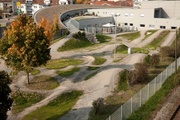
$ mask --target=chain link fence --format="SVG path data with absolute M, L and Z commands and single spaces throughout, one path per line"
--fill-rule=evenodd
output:
M 136 110 L 150 98 L 156 91 L 160 89 L 162 85 L 170 75 L 175 72 L 175 62 L 173 62 L 162 72 L 155 78 L 145 86 L 137 93 L 132 97 L 118 109 L 110 116 L 105 120 L 125 120 Z M 178 58 L 177 61 L 177 67 L 179 67 L 180 65 L 180 58 Z

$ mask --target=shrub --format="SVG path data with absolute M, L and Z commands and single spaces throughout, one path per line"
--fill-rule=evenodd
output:
M 175 52 L 174 48 L 167 46 L 163 46 L 165 47 L 160 48 L 160 55 L 162 60 L 163 58 L 164 57 L 174 57 L 175 56 Z
M 146 65 L 150 65 L 150 57 L 152 56 L 148 55 L 144 58 L 144 62 Z
M 104 99 L 102 98 L 98 98 L 97 100 L 93 101 L 92 105 L 93 105 L 95 112 L 95 114 L 100 114 L 102 111 L 104 107 Z
M 128 72 L 127 76 L 129 84 L 130 85 L 138 83 L 145 83 L 148 75 L 148 72 L 147 67 L 145 63 L 137 63 L 134 65 L 135 69 L 133 70 Z
M 158 65 L 160 61 L 160 59 L 159 54 L 153 54 L 150 58 L 150 65 L 154 67 Z

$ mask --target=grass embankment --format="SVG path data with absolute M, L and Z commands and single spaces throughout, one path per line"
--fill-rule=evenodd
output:
M 164 30 L 166 31 L 162 31 L 157 38 L 156 38 L 149 44 L 144 47 L 150 49 L 152 50 L 155 50 L 159 45 L 160 47 L 160 45 L 164 40 L 167 35 L 168 35 L 170 31 L 168 30 Z
M 106 61 L 106 59 L 101 57 L 93 57 L 96 59 L 91 63 L 94 65 L 100 65 L 105 63 Z
M 40 74 L 40 70 L 36 69 L 32 69 L 34 70 L 30 71 L 31 75 L 36 75 Z
M 73 38 L 69 40 L 62 46 L 58 48 L 58 50 L 59 52 L 64 51 L 73 50 L 81 48 L 90 47 L 88 46 L 92 46 L 95 44 L 93 44 L 88 40 L 84 37 L 78 37 L 78 39 Z M 97 34 L 96 36 L 99 42 L 101 43 L 108 42 L 111 37 L 105 35 L 101 35 Z
M 51 101 L 46 105 L 42 107 L 38 108 L 34 111 L 27 115 L 22 119 L 26 120 L 31 120 L 35 119 L 40 120 L 56 120 L 69 111 L 74 106 L 76 102 L 82 94 L 84 92 L 80 91 L 71 91 L 73 92 L 63 93 L 63 94 L 59 96 L 55 99 Z
M 97 71 L 95 72 L 94 72 L 85 77 L 84 81 L 85 80 L 87 80 L 91 78 L 97 74 L 99 72 Z
M 26 85 L 26 86 L 31 89 L 38 90 L 51 90 L 59 86 L 59 84 L 56 79 L 50 76 L 42 75 L 44 76 L 37 76 L 33 78 L 30 82 L 31 83 Z
M 79 71 L 81 69 L 79 67 L 75 67 L 69 70 L 67 70 L 57 71 L 57 74 L 63 77 L 66 77 L 71 75 L 74 74 L 74 73 Z
M 142 41 L 146 39 L 150 36 L 156 32 L 158 31 L 156 30 L 149 30 L 145 32 L 145 36 L 142 40 Z
M 180 75 L 179 76 L 178 74 L 180 74 L 180 71 L 179 69 L 177 75 L 176 77 L 174 74 L 169 77 L 158 91 L 143 105 L 128 118 L 128 120 L 148 120 L 150 117 L 153 111 L 155 111 L 161 103 L 163 103 L 164 100 L 170 91 L 175 87 L 178 82 L 179 84 L 180 79 Z
M 125 45 L 119 45 L 119 47 L 118 45 L 116 49 L 117 53 L 125 54 L 128 54 L 128 47 Z M 132 53 L 141 53 L 148 54 L 149 52 L 147 49 L 143 48 L 130 48 L 132 49 Z
M 48 61 L 45 67 L 49 69 L 61 69 L 71 65 L 77 65 L 83 63 L 83 60 L 75 59 L 54 59 L 56 60 L 52 60 Z
M 139 32 L 128 33 L 116 36 L 119 37 L 123 37 L 130 41 L 132 41 L 140 37 L 140 32 L 138 31 Z
M 88 66 L 87 70 L 89 70 L 89 71 L 98 69 L 100 67 Z
M 42 100 L 42 98 L 43 100 L 45 96 L 43 94 L 35 93 L 36 92 L 32 93 L 30 93 L 19 91 L 14 92 L 16 93 L 12 93 L 12 97 L 14 101 L 13 102 L 12 111 L 13 113 L 17 113 L 21 112 L 27 107 L 31 106 L 31 105 L 36 103 Z

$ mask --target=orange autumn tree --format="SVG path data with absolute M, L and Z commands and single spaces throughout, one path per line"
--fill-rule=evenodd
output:
M 29 73 L 32 67 L 37 67 L 46 64 L 47 61 L 50 60 L 50 50 L 49 46 L 50 44 L 49 40 L 50 41 L 48 37 L 46 37 L 45 32 L 43 28 L 38 26 L 34 23 L 32 18 L 23 14 L 21 14 L 7 27 L 1 40 L 0 41 L 0 53 L 6 62 L 7 65 L 11 67 L 11 68 L 19 71 L 22 70 L 26 72 L 27 73 L 28 83 L 29 85 Z
M 44 28 L 44 33 L 49 40 L 51 41 L 52 39 L 53 34 L 52 30 L 52 26 L 49 21 L 44 18 L 42 18 L 40 22 L 39 21 L 38 26 Z
M 58 20 L 58 19 L 57 15 L 54 15 L 53 23 L 52 28 L 53 35 L 55 35 L 59 29 Z
M 82 2 L 82 0 L 76 0 L 75 4 L 76 3 L 77 4 L 81 4 Z

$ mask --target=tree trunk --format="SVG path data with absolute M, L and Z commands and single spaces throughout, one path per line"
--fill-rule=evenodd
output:
M 28 82 L 28 84 L 30 84 L 29 79 L 29 72 L 30 71 L 26 70 Z

